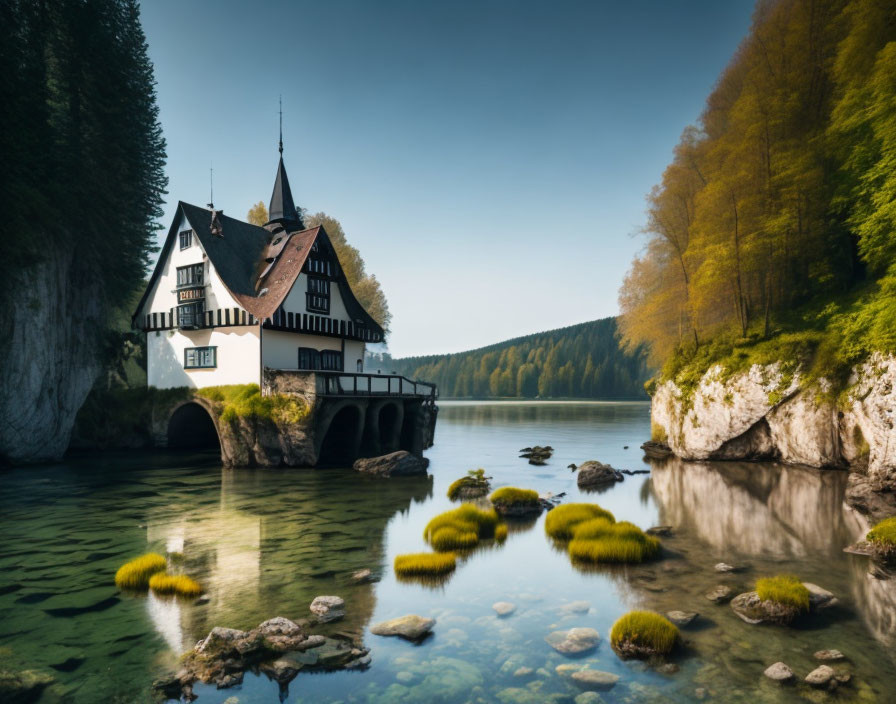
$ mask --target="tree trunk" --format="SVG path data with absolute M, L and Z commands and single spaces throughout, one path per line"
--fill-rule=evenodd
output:
M 74 251 L 56 247 L 48 249 L 46 257 L 30 266 L 7 284 L 12 293 L 0 312 L 0 436 L 0 462 L 14 464 L 58 460 L 67 449 L 75 417 L 101 370 L 98 352 L 99 331 L 105 328 L 100 313 L 97 279 L 84 273 L 76 264 Z

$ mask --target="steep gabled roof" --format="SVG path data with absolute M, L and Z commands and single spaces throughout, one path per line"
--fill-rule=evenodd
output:
M 296 208 L 281 154 L 269 207 L 269 218 L 268 225 L 278 223 L 287 228 L 304 228 L 304 224 Z
M 225 216 L 221 213 L 180 201 L 160 255 L 159 260 L 132 319 L 135 321 L 162 272 L 162 266 L 177 239 L 178 227 L 183 215 L 197 236 L 218 276 L 236 301 L 248 312 L 261 321 L 271 318 L 286 298 L 299 276 L 315 241 L 321 240 L 338 261 L 338 257 L 323 226 L 319 226 L 291 232 L 278 226 L 261 227 Z M 383 330 L 356 299 L 340 265 L 337 280 L 347 311 L 354 321 L 363 323 L 372 330 L 383 335 Z

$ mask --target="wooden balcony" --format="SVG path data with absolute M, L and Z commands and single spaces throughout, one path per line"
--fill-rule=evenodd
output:
M 323 396 L 346 397 L 390 397 L 413 398 L 434 402 L 438 396 L 436 384 L 426 382 L 411 380 L 399 375 L 391 375 L 322 371 L 313 371 L 317 378 L 317 394 Z

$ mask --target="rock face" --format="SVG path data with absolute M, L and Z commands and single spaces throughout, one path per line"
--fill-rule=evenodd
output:
M 379 623 L 371 627 L 371 633 L 382 636 L 397 636 L 414 641 L 420 640 L 430 633 L 436 622 L 434 618 L 427 618 L 416 615 L 408 615 Z
M 404 450 L 400 450 L 379 457 L 367 458 L 362 458 L 355 461 L 353 467 L 357 471 L 374 476 L 387 478 L 394 476 L 412 476 L 425 474 L 429 463 L 428 459 L 416 456 Z
M 893 422 L 893 408 L 896 403 L 896 357 L 877 354 L 854 369 L 844 401 L 837 402 L 817 394 L 830 386 L 824 379 L 819 382 L 819 387 L 801 388 L 799 374 L 786 375 L 779 363 L 764 366 L 754 365 L 750 370 L 726 378 L 721 367 L 715 365 L 706 372 L 691 395 L 687 395 L 671 381 L 660 384 L 652 399 L 652 421 L 664 431 L 670 449 L 679 457 L 693 460 L 778 459 L 784 462 L 819 467 L 847 467 L 866 476 L 873 491 L 896 490 L 896 426 Z
M 623 474 L 610 466 L 597 461 L 592 460 L 584 463 L 578 467 L 577 474 L 577 483 L 580 488 L 587 488 L 607 486 L 623 480 Z

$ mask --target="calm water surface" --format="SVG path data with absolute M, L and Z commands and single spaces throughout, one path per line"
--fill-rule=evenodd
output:
M 198 685 L 199 704 L 269 702 L 574 702 L 581 691 L 554 670 L 567 660 L 543 641 L 550 631 L 578 626 L 596 627 L 604 639 L 595 653 L 579 662 L 620 675 L 619 685 L 600 695 L 605 702 L 770 701 L 896 701 L 896 584 L 869 577 L 867 560 L 841 552 L 868 527 L 842 503 L 846 475 L 765 464 L 668 462 L 649 466 L 636 448 L 649 434 L 648 404 L 442 403 L 429 478 L 374 480 L 346 470 L 222 470 L 210 456 L 141 454 L 84 456 L 57 466 L 14 470 L 0 475 L 0 653 L 4 668 L 48 670 L 57 679 L 41 702 L 148 702 L 150 682 L 216 625 L 247 629 L 272 616 L 305 617 L 314 595 L 339 594 L 347 600 L 348 617 L 330 628 L 360 634 L 373 652 L 368 671 L 299 675 L 285 692 L 265 677 L 248 674 L 242 686 L 226 690 Z M 565 501 L 593 500 L 642 527 L 669 523 L 676 531 L 664 541 L 665 559 L 645 566 L 581 572 L 544 537 L 543 519 L 515 526 L 504 546 L 474 551 L 440 587 L 397 582 L 390 568 L 396 554 L 426 549 L 421 530 L 432 516 L 452 506 L 444 494 L 451 481 L 477 466 L 485 468 L 496 486 L 513 485 L 567 494 Z M 791 572 L 835 592 L 841 605 L 803 628 L 751 626 L 740 621 L 727 605 L 714 606 L 702 594 L 721 583 L 746 592 L 759 575 Z M 641 664 L 619 661 L 605 641 L 614 620 L 632 608 L 699 610 L 674 675 L 661 675 Z M 149 550 L 183 552 L 186 571 L 202 583 L 211 599 L 208 604 L 120 594 L 111 582 L 115 571 L 125 560 Z M 767 665 L 783 659 L 802 677 L 815 667 L 813 651 L 834 647 L 847 654 L 852 683 L 834 694 L 773 687 L 761 675 Z M 597 494 L 581 495 L 567 464 L 596 459 L 627 469 L 653 469 Z M 421 645 L 369 635 L 370 624 L 409 613 L 437 617 L 436 633 Z M 557 451 L 546 467 L 534 467 L 516 456 L 519 447 L 550 443 Z M 366 566 L 382 577 L 376 584 L 350 585 L 348 575 Z M 509 600 L 518 606 L 511 618 L 497 619 L 490 605 Z M 712 566 L 722 560 L 745 568 L 731 575 L 717 575 Z M 564 607 L 582 599 L 592 606 L 587 614 L 572 613 Z

